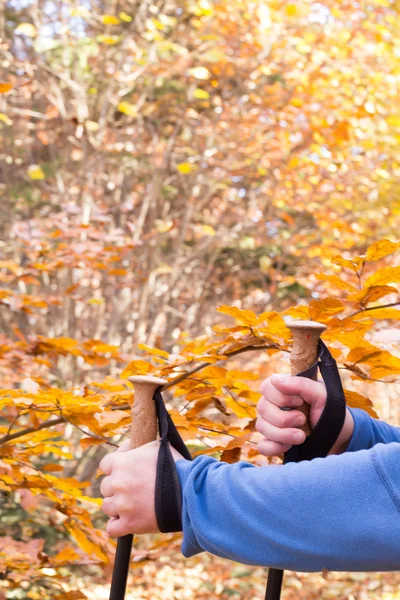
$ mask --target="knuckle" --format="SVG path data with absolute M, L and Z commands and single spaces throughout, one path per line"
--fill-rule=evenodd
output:
M 258 432 L 261 433 L 262 433 L 263 425 L 263 421 L 261 417 L 258 417 L 256 421 L 255 427 Z
M 262 395 L 258 402 L 256 408 L 257 408 L 257 412 L 261 415 L 264 413 L 267 402 L 266 398 L 263 396 Z
M 260 387 L 261 393 L 265 396 L 266 396 L 270 387 L 270 378 L 267 378 L 262 382 Z

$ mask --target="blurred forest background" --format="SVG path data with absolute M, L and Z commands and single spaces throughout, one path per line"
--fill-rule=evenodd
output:
M 255 448 L 254 421 L 260 381 L 274 371 L 288 371 L 289 334 L 282 317 L 314 318 L 327 324 L 326 340 L 338 359 L 349 402 L 395 424 L 400 424 L 398 377 L 400 373 L 398 314 L 400 273 L 398 245 L 400 206 L 400 2 L 396 0 L 295 0 L 110 0 L 1 0 L 0 5 L 0 489 L 0 600 L 59 600 L 106 599 L 115 546 L 107 538 L 99 505 L 98 461 L 126 435 L 133 392 L 125 377 L 144 372 L 169 378 L 168 406 L 193 452 L 207 452 L 230 462 L 243 458 L 263 465 Z M 206 556 L 184 561 L 179 553 L 179 535 L 142 537 L 134 551 L 129 599 L 263 599 L 266 572 Z M 399 599 L 399 574 L 287 574 L 283 598 Z

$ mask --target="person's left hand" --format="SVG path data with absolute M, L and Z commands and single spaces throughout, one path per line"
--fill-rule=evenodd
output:
M 106 476 L 101 483 L 100 491 L 104 497 L 102 509 L 110 518 L 106 528 L 109 535 L 113 537 L 120 537 L 130 533 L 138 534 L 159 532 L 155 512 L 155 490 L 157 459 L 160 445 L 158 441 L 151 442 L 134 450 L 129 450 L 129 441 L 123 443 L 117 451 L 104 457 L 100 464 L 100 468 Z M 175 461 L 183 458 L 175 449 L 171 447 Z

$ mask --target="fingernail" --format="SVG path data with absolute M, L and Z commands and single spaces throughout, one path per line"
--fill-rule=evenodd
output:
M 275 374 L 271 376 L 271 379 L 274 384 L 274 382 L 281 383 L 285 383 L 288 381 L 289 377 L 288 375 L 282 374 Z
M 305 440 L 305 435 L 303 432 L 299 431 L 293 434 L 293 438 L 294 442 L 298 443 L 303 442 L 304 438 Z
M 306 420 L 306 419 L 305 415 L 299 415 L 294 421 L 294 426 L 300 426 L 305 424 Z

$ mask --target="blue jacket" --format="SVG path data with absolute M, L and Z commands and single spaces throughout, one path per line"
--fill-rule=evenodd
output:
M 400 429 L 371 418 L 366 412 L 358 409 L 351 409 L 355 424 L 353 435 L 346 453 L 294 464 L 255 467 L 243 461 L 232 465 L 220 462 L 210 457 L 200 456 L 193 461 L 179 460 L 176 464 L 181 485 L 183 505 L 183 553 L 187 558 L 204 551 L 242 563 L 308 572 L 326 569 L 336 571 L 381 571 L 400 570 Z

